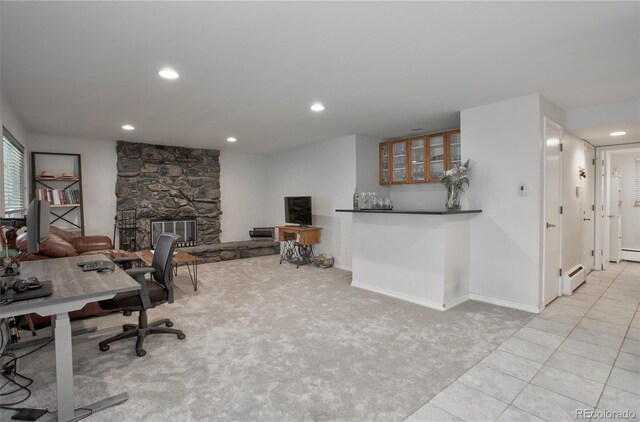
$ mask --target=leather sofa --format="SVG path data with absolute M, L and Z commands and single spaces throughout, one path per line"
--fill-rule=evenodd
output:
M 134 256 L 132 253 L 114 248 L 114 246 L 110 238 L 106 236 L 73 236 L 58 227 L 50 226 L 50 238 L 41 244 L 39 253 L 26 256 L 23 261 L 37 260 L 68 257 L 82 255 L 103 254 L 112 259 L 117 258 Z M 100 308 L 97 302 L 93 302 L 88 304 L 80 310 L 71 312 L 70 318 L 75 319 L 106 314 L 114 311 L 106 311 Z M 50 322 L 50 317 L 42 317 L 35 314 L 30 314 L 35 325 L 48 325 Z M 27 245 L 26 235 L 19 236 L 16 243 L 16 247 L 21 250 L 25 250 Z

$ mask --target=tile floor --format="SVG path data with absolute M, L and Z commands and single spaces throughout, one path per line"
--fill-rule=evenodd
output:
M 528 324 L 413 414 L 405 421 L 557 421 L 580 420 L 639 420 L 640 408 L 640 292 L 640 263 L 611 264 L 606 271 L 591 272 L 586 282 L 571 295 L 558 298 Z M 622 415 L 618 418 L 607 418 L 605 414 L 581 417 L 577 415 L 577 408 L 592 411 L 632 411 L 636 415 Z

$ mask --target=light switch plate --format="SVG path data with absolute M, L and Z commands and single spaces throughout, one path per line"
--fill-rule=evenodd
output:
M 518 192 L 520 196 L 526 196 L 527 192 L 527 185 L 525 184 L 520 184 L 518 187 Z

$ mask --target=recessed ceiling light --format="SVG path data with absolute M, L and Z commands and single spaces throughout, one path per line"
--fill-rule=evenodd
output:
M 229 137 L 228 136 L 227 141 L 232 143 L 237 141 L 238 140 L 234 137 Z
M 176 79 L 180 76 L 179 75 L 174 69 L 170 68 L 162 68 L 158 73 L 160 76 L 166 79 Z
M 122 129 L 129 131 L 134 130 L 135 128 L 135 127 L 129 124 L 126 124 L 122 126 Z
M 622 136 L 627 134 L 626 133 L 625 131 L 617 131 L 610 133 L 610 136 L 614 136 L 614 137 L 618 136 Z
M 323 104 L 319 103 L 314 103 L 310 108 L 312 111 L 319 112 L 323 111 L 325 108 Z

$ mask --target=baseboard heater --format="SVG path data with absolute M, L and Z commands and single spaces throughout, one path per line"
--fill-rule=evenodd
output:
M 626 261 L 629 261 L 640 262 L 640 250 L 638 249 L 622 248 L 621 253 L 621 258 Z
M 249 231 L 250 238 L 255 241 L 264 240 L 275 240 L 275 227 L 257 227 Z
M 586 271 L 584 265 L 579 265 L 568 272 L 566 276 L 563 276 L 562 285 L 562 291 L 563 295 L 571 295 L 576 288 L 586 281 Z

